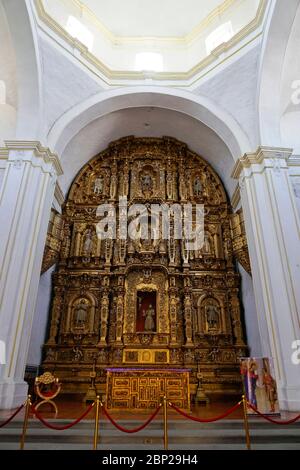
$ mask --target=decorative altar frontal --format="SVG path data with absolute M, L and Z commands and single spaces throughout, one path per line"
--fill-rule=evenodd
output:
M 109 368 L 107 371 L 107 408 L 122 409 L 156 409 L 162 401 L 164 395 L 177 406 L 183 409 L 190 409 L 189 369 L 168 369 L 126 368 Z

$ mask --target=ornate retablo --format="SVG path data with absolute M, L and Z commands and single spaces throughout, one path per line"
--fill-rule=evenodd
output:
M 240 301 L 240 278 L 235 269 L 230 221 L 232 211 L 220 179 L 210 166 L 184 144 L 172 138 L 142 138 L 126 137 L 112 144 L 83 167 L 72 184 L 63 212 L 63 235 L 57 269 L 53 277 L 53 295 L 49 337 L 45 347 L 45 364 L 48 370 L 52 368 L 62 381 L 64 391 L 86 393 L 93 364 L 96 360 L 96 387 L 105 395 L 106 368 L 114 366 L 130 367 L 189 368 L 191 393 L 196 393 L 200 365 L 203 388 L 208 395 L 240 393 L 238 358 L 246 354 L 241 318 Z M 120 224 L 126 215 L 119 206 L 119 197 L 127 197 L 129 209 L 133 204 L 164 204 L 168 207 L 177 203 L 181 208 L 185 203 L 203 204 L 205 209 L 204 242 L 202 247 L 194 251 L 188 251 L 184 242 L 171 235 L 168 240 L 162 238 L 159 232 L 147 239 L 125 240 L 120 237 Z M 98 222 L 97 207 L 105 202 L 111 204 L 117 215 L 116 240 L 97 238 L 96 227 Z

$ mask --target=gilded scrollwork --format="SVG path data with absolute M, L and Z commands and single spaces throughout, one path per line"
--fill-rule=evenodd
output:
M 219 393 L 238 388 L 237 358 L 246 352 L 243 336 L 239 298 L 239 276 L 235 271 L 233 256 L 242 257 L 237 218 L 233 219 L 222 183 L 212 168 L 183 143 L 171 138 L 135 138 L 130 136 L 113 143 L 83 167 L 72 184 L 61 218 L 62 225 L 61 240 L 56 248 L 57 270 L 53 277 L 53 296 L 49 336 L 45 350 L 45 361 L 48 367 L 57 368 L 66 391 L 86 393 L 90 374 L 96 357 L 96 387 L 104 387 L 106 366 L 141 365 L 182 367 L 186 365 L 190 370 L 191 393 L 196 393 L 199 360 L 201 364 L 202 383 L 206 392 Z M 189 250 L 187 241 L 176 237 L 174 208 L 182 208 L 185 203 L 202 204 L 204 210 L 203 245 L 194 250 Z M 145 215 L 150 219 L 152 204 L 167 207 L 171 214 L 169 237 L 163 239 L 161 227 L 149 226 L 148 238 L 139 236 L 133 239 L 127 237 L 127 228 L 134 218 L 127 211 L 135 204 L 143 204 L 146 209 Z M 118 217 L 115 228 L 116 237 L 101 238 L 97 230 L 97 208 L 101 203 L 110 204 L 109 215 Z M 120 197 L 127 198 L 124 206 L 118 206 Z M 152 299 L 142 307 L 142 297 Z

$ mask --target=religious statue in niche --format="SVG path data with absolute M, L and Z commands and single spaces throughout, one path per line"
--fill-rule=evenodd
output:
M 214 304 L 210 303 L 205 306 L 205 312 L 206 320 L 208 327 L 208 331 L 214 330 L 218 330 L 220 325 L 220 308 Z
M 84 328 L 86 324 L 88 318 L 89 308 L 89 303 L 86 299 L 82 298 L 77 304 L 74 308 L 73 319 L 73 324 L 75 328 Z
M 96 178 L 94 182 L 94 186 L 93 190 L 94 194 L 99 195 L 103 194 L 103 176 L 100 175 L 100 176 Z
M 153 180 L 151 175 L 148 171 L 141 175 L 141 188 L 144 195 L 151 194 L 153 190 Z
M 204 239 L 202 250 L 203 254 L 209 255 L 212 254 L 212 250 L 210 236 L 206 233 L 205 232 Z
M 137 305 L 136 328 L 137 332 L 156 332 L 156 291 L 139 291 L 137 295 Z
M 85 233 L 83 243 L 83 253 L 85 256 L 89 256 L 92 254 L 93 248 L 93 238 L 92 229 L 90 228 L 88 228 Z
M 193 190 L 194 188 L 194 195 L 198 197 L 201 196 L 202 190 L 202 184 L 199 176 L 197 175 L 194 181 Z
M 148 308 L 143 312 L 143 316 L 145 317 L 145 331 L 147 332 L 152 331 L 150 332 L 154 331 L 155 325 L 154 320 L 155 312 L 153 307 L 151 303 Z

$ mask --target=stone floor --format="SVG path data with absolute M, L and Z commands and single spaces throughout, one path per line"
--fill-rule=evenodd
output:
M 241 411 L 238 410 L 228 419 L 213 423 L 197 423 L 186 419 L 178 415 L 173 411 L 169 412 L 168 432 L 169 434 L 169 450 L 225 450 L 235 450 L 246 449 L 244 427 Z M 29 421 L 25 449 L 45 450 L 50 449 L 72 449 L 87 450 L 92 449 L 94 426 L 94 409 L 86 419 L 69 430 L 61 431 L 56 431 L 46 428 L 35 418 L 31 417 Z M 112 424 L 105 418 L 101 416 L 99 432 L 100 436 L 98 449 L 111 450 L 158 450 L 163 449 L 163 424 L 161 411 L 154 421 L 144 430 L 135 434 L 125 434 L 114 428 Z M 251 417 L 249 421 L 252 447 L 254 449 L 300 450 L 300 422 L 292 425 L 284 426 L 274 425 L 256 417 Z M 86 405 L 79 401 L 58 400 L 59 414 L 57 419 L 53 421 L 53 415 L 47 407 L 41 408 L 40 411 L 44 418 L 60 426 L 64 425 L 81 415 Z M 0 450 L 18 449 L 22 426 L 22 413 L 5 428 L 0 429 Z M 147 419 L 150 413 L 138 412 L 132 413 L 115 411 L 111 413 L 118 423 L 125 427 L 130 428 L 138 426 Z M 214 403 L 208 406 L 193 407 L 192 415 L 208 418 L 221 414 L 234 403 Z M 1 411 L 0 416 L 0 422 L 10 415 L 12 411 Z M 283 413 L 280 419 L 287 419 L 293 417 L 295 413 Z

